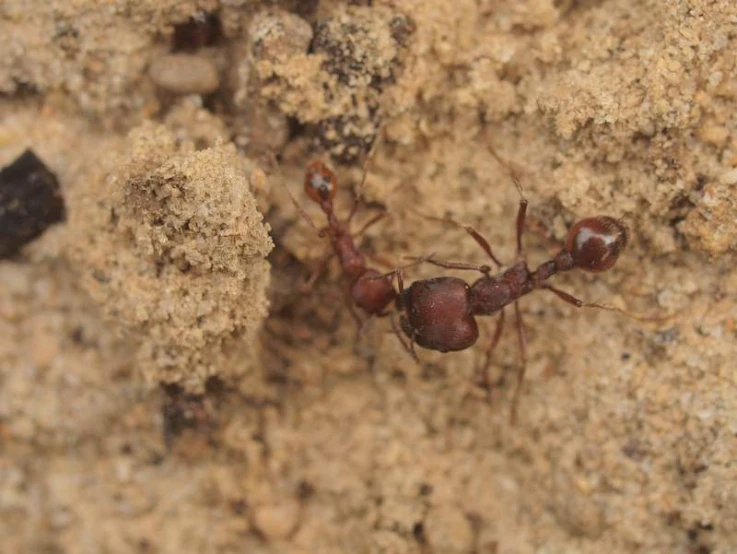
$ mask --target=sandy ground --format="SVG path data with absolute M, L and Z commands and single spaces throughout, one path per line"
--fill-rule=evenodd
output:
M 283 2 L 138 0 L 124 3 L 9 0 L 0 10 L 0 164 L 7 165 L 30 146 L 58 176 L 70 216 L 11 259 L 0 261 L 0 540 L 2 553 L 409 553 L 537 554 L 618 553 L 730 554 L 737 551 L 737 60 L 737 5 L 728 0 L 300 1 Z M 416 211 L 474 224 L 506 262 L 514 258 L 514 217 L 518 196 L 505 170 L 487 152 L 489 143 L 519 171 L 530 206 L 530 228 L 524 241 L 532 264 L 550 258 L 578 218 L 604 213 L 627 221 L 632 239 L 614 270 L 594 276 L 574 272 L 554 278 L 557 285 L 587 300 L 603 302 L 663 320 L 644 321 L 601 310 L 578 310 L 541 291 L 523 301 L 529 359 L 517 426 L 510 425 L 509 412 L 519 358 L 512 324 L 494 355 L 493 375 L 500 380 L 489 401 L 471 382 L 495 320 L 483 317 L 480 345 L 452 355 L 421 350 L 419 365 L 406 354 L 384 317 L 356 332 L 336 265 L 308 293 L 299 288 L 328 247 L 291 204 L 286 184 L 318 226 L 325 219 L 301 192 L 304 167 L 315 158 L 331 163 L 340 176 L 339 214 L 347 214 L 367 151 L 378 131 L 381 136 L 371 163 L 358 225 L 382 208 L 391 215 L 363 236 L 362 250 L 391 266 L 433 251 L 438 258 L 487 263 L 482 251 L 463 231 L 418 217 Z M 448 272 L 426 265 L 407 269 L 407 281 Z

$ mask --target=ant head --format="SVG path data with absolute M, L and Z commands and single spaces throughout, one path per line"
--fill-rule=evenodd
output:
M 615 263 L 628 242 L 628 230 L 622 223 L 612 218 L 604 216 L 582 219 L 572 227 L 568 234 L 566 245 L 566 250 L 572 257 L 576 267 L 591 272 L 601 272 L 610 269 Z
M 335 175 L 326 165 L 318 161 L 316 161 L 309 164 L 306 171 L 304 186 L 305 191 L 309 198 L 318 203 L 330 201 L 334 198 L 337 187 L 337 179 Z

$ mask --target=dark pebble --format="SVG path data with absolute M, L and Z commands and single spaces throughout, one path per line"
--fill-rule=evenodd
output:
M 65 219 L 65 208 L 58 181 L 56 177 L 31 150 L 27 150 L 12 163 L 0 170 L 0 258 L 6 258 L 15 254 L 25 245 L 42 234 L 49 226 Z

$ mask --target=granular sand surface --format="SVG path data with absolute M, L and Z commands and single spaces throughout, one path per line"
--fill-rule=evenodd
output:
M 70 216 L 0 267 L 0 551 L 11 553 L 396 553 L 541 554 L 616 553 L 731 554 L 737 551 L 737 61 L 737 4 L 726 0 L 309 1 L 201 0 L 112 2 L 9 1 L 0 10 L 0 166 L 31 148 L 58 177 Z M 463 230 L 420 216 L 451 217 L 477 228 L 506 263 L 515 257 L 514 219 L 519 198 L 506 169 L 488 152 L 489 143 L 518 173 L 530 206 L 525 245 L 532 266 L 555 255 L 575 220 L 599 213 L 623 219 L 631 240 L 613 270 L 593 275 L 575 271 L 553 278 L 556 285 L 587 301 L 603 302 L 647 317 L 634 319 L 613 311 L 578 309 L 540 291 L 520 303 L 528 332 L 527 367 L 516 426 L 508 417 L 520 359 L 512 311 L 493 358 L 491 398 L 472 383 L 496 319 L 480 318 L 481 338 L 474 348 L 448 355 L 419 349 L 419 364 L 405 352 L 385 317 L 355 326 L 335 260 L 309 292 L 301 286 L 330 247 L 294 208 L 287 187 L 318 228 L 326 219 L 301 189 L 306 163 L 321 158 L 338 172 L 337 215 L 347 217 L 368 151 L 378 133 L 355 230 L 381 209 L 389 214 L 358 241 L 374 267 L 406 265 L 408 255 L 486 264 L 485 254 Z M 423 264 L 405 269 L 405 283 L 441 274 L 476 277 Z

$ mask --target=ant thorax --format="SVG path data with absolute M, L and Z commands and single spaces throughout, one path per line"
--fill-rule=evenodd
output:
M 492 315 L 521 297 L 531 292 L 535 287 L 525 260 L 520 260 L 499 274 L 485 276 L 477 280 L 472 286 L 469 294 L 471 310 L 474 315 Z

